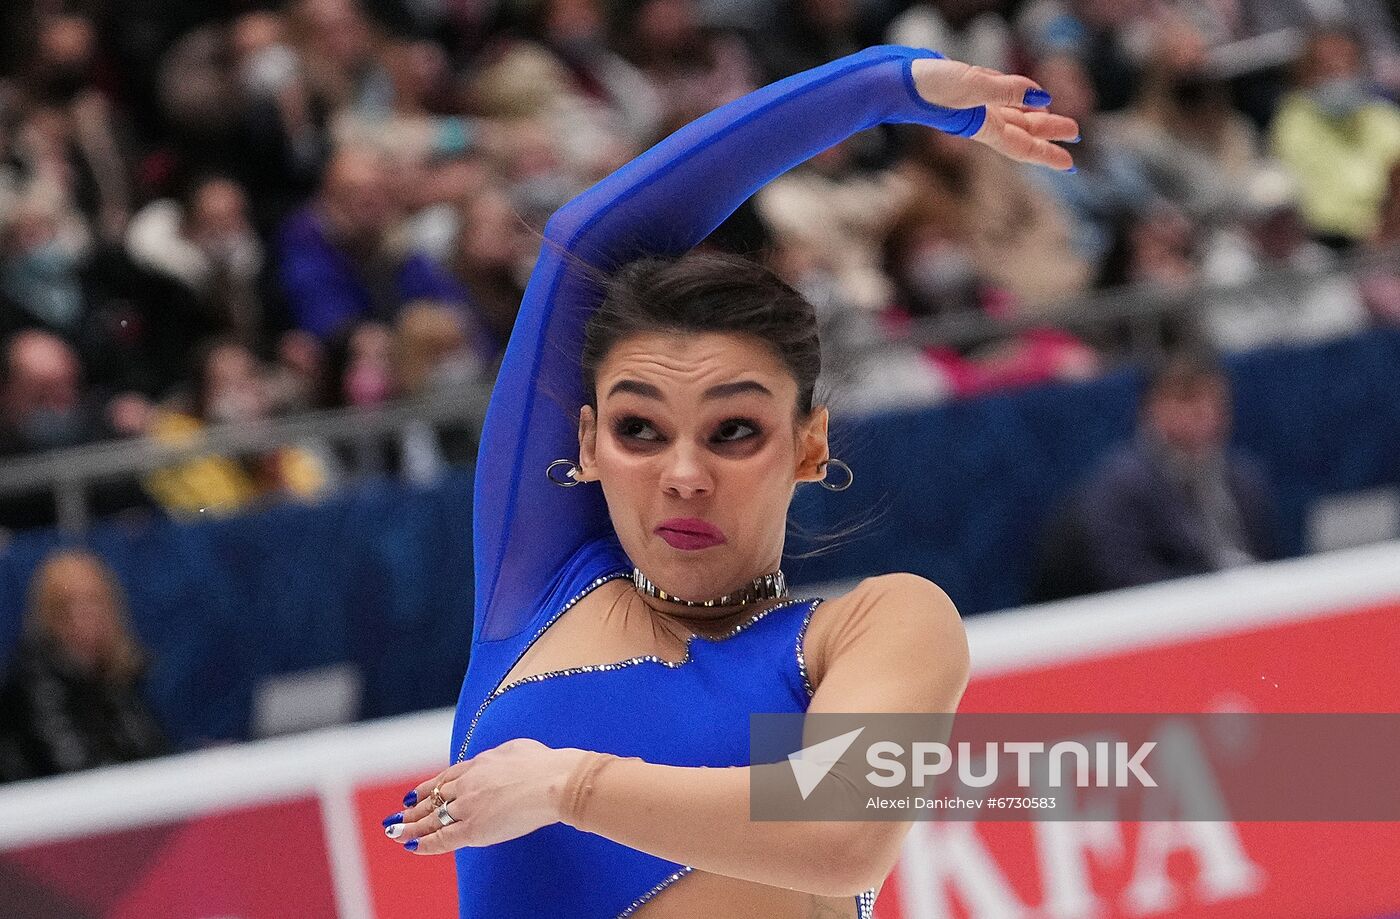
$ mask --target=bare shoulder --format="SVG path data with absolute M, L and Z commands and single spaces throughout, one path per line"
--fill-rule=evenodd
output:
M 854 643 L 869 639 L 937 648 L 960 648 L 965 655 L 965 635 L 959 611 L 947 593 L 933 581 L 911 572 L 895 572 L 865 578 L 847 593 L 824 600 L 813 615 L 804 640 L 804 651 L 813 685 L 817 684 L 833 656 Z
M 960 624 L 960 616 L 951 598 L 934 582 L 920 575 L 909 572 L 896 572 L 864 578 L 852 589 L 843 595 L 825 600 L 822 605 L 831 607 L 824 618 L 828 628 L 837 621 L 848 621 L 852 618 L 874 616 L 883 619 L 906 619 L 914 617 L 922 621 L 923 626 L 930 625 L 929 620 L 957 620 Z M 812 627 L 818 627 L 815 616 Z

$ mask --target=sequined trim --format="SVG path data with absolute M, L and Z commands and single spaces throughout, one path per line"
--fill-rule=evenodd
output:
M 690 873 L 695 869 L 691 866 L 685 866 L 663 880 L 634 901 L 622 912 L 618 915 L 617 919 L 623 919 L 630 916 L 639 908 L 646 903 L 656 895 L 676 881 Z
M 813 614 L 823 599 L 818 597 L 805 615 L 803 622 L 797 634 L 796 643 L 796 658 L 800 675 L 810 701 L 815 691 L 811 683 L 806 665 L 803 647 L 805 636 Z
M 470 723 L 456 759 L 459 763 L 465 758 L 470 740 L 480 719 L 491 702 L 513 688 L 529 683 L 587 672 L 616 670 L 650 661 L 674 669 L 689 663 L 692 658 L 691 652 L 694 641 L 700 639 L 714 643 L 720 643 L 736 636 L 774 611 L 810 601 L 804 598 L 795 599 L 766 608 L 720 636 L 691 635 L 687 640 L 684 658 L 679 661 L 670 661 L 655 655 L 644 655 L 606 664 L 584 665 L 522 677 L 493 691 L 483 702 Z M 507 669 L 507 674 L 515 667 L 533 645 L 563 614 L 583 597 L 606 581 L 629 575 L 625 572 L 617 572 L 598 578 L 573 597 L 538 630 Z
M 803 647 L 805 636 L 813 614 L 824 598 L 816 598 L 811 607 L 805 615 L 803 622 L 797 634 L 795 651 L 799 672 L 810 702 L 815 693 L 807 669 Z M 873 919 L 873 909 L 879 888 L 872 888 L 854 896 L 858 915 L 855 919 Z
M 532 636 L 506 670 L 506 675 L 510 672 L 555 621 L 590 592 L 608 581 L 627 576 L 626 571 L 617 571 L 596 578 L 571 598 Z M 464 759 L 469 742 L 479 720 L 487 707 L 494 698 L 510 687 L 500 686 L 487 696 L 472 719 L 456 758 L 457 763 Z

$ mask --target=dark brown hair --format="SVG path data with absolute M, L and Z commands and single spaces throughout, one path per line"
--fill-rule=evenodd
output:
M 1160 356 L 1146 366 L 1140 403 L 1143 407 L 1168 392 L 1184 386 L 1192 386 L 1205 382 L 1219 382 L 1228 390 L 1230 383 L 1227 369 L 1216 350 L 1204 345 L 1195 345 L 1170 352 Z
M 812 412 L 815 386 L 822 367 L 816 315 L 811 303 L 767 267 L 745 257 L 724 253 L 696 251 L 674 258 L 649 256 L 624 264 L 606 283 L 602 302 L 586 322 L 581 360 L 587 403 L 596 409 L 596 374 L 605 357 L 618 342 L 631 335 L 646 332 L 730 332 L 750 335 L 764 342 L 782 362 L 796 381 L 798 393 L 794 413 L 798 422 L 807 419 Z

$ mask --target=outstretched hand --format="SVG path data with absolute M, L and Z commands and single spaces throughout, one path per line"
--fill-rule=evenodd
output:
M 1073 165 L 1071 153 L 1051 141 L 1074 141 L 1079 135 L 1079 127 L 1074 119 L 1040 110 L 1049 104 L 1049 96 L 1030 78 L 951 60 L 934 58 L 918 58 L 911 62 L 913 80 L 919 93 L 928 102 L 948 108 L 966 108 L 982 105 L 986 107 L 986 120 L 972 138 L 1013 159 L 1068 171 Z

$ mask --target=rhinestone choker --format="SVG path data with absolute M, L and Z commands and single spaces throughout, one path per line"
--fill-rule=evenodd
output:
M 745 603 L 760 599 L 782 598 L 788 595 L 784 573 L 780 570 L 756 578 L 748 585 L 733 593 L 707 600 L 699 601 L 682 599 L 669 594 L 652 583 L 638 568 L 634 567 L 632 573 L 632 580 L 638 591 L 645 595 L 693 607 L 709 607 L 733 605 Z

